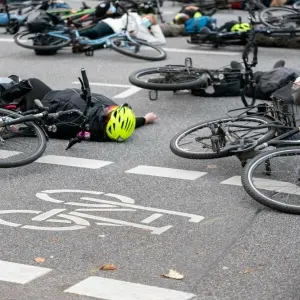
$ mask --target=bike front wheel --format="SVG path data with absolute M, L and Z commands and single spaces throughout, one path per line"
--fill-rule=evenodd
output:
M 134 85 L 145 89 L 154 90 L 166 91 L 187 90 L 194 88 L 206 88 L 208 85 L 208 78 L 207 74 L 191 67 L 170 65 L 169 66 L 149 68 L 136 71 L 129 76 L 130 83 Z
M 214 159 L 234 155 L 234 153 L 226 149 L 226 146 L 239 140 L 243 139 L 252 143 L 255 141 L 258 145 L 271 139 L 275 136 L 276 130 L 273 128 L 262 128 L 258 129 L 235 127 L 237 125 L 255 127 L 268 124 L 270 120 L 266 118 L 253 116 L 243 117 L 237 119 L 231 118 L 225 118 L 204 122 L 190 127 L 184 130 L 173 137 L 170 143 L 171 151 L 176 155 L 184 158 L 193 159 Z M 221 126 L 225 127 L 227 131 L 233 141 L 229 141 L 224 132 L 219 130 Z
M 134 58 L 152 61 L 159 61 L 164 60 L 167 56 L 166 52 L 161 48 L 159 47 L 143 41 L 138 40 L 133 42 L 129 40 L 128 40 L 126 36 L 122 37 L 118 37 L 109 39 L 111 48 L 117 52 Z
M 264 152 L 257 156 L 247 164 L 242 175 L 242 184 L 246 192 L 255 200 L 261 204 L 276 210 L 287 213 L 300 214 L 300 151 L 299 147 L 286 147 Z
M 20 122 L 19 124 L 8 126 L 0 126 L 0 168 L 11 168 L 23 166 L 31 163 L 38 159 L 44 152 L 46 148 L 47 141 L 44 133 L 42 129 L 36 124 L 32 122 L 28 122 L 24 123 Z M 23 116 L 17 113 L 4 109 L 0 109 L 0 122 L 9 119 L 17 119 Z

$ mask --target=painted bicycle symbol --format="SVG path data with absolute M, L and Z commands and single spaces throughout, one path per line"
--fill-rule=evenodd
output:
M 65 208 L 52 209 L 45 212 L 34 210 L 0 210 L 0 225 L 33 230 L 56 231 L 64 231 L 85 229 L 90 226 L 93 220 L 97 226 L 127 226 L 149 231 L 153 234 L 159 235 L 173 227 L 173 225 L 169 225 L 158 227 L 147 225 L 165 216 L 170 215 L 188 218 L 188 222 L 197 223 L 205 219 L 203 216 L 168 210 L 136 205 L 134 200 L 128 197 L 116 194 L 93 191 L 61 189 L 63 190 L 48 190 L 36 193 L 37 198 L 44 201 L 62 205 L 80 207 L 72 211 Z M 136 223 L 123 220 L 96 215 L 89 213 L 110 212 L 138 212 L 141 211 L 152 213 L 149 216 Z M 12 214 L 16 215 L 21 214 L 34 215 L 30 220 L 31 225 L 24 225 L 12 222 L 2 219 L 2 215 L 10 215 Z M 80 197 L 81 202 L 61 200 L 54 198 L 53 194 L 64 194 L 65 196 L 70 193 L 77 194 L 84 194 L 89 196 Z M 100 199 L 104 197 L 109 199 Z

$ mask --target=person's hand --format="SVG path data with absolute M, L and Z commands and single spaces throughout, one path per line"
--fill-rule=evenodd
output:
M 144 116 L 144 117 L 146 121 L 145 120 L 145 124 L 149 124 L 153 123 L 156 118 L 157 120 L 157 116 L 152 112 L 148 113 Z

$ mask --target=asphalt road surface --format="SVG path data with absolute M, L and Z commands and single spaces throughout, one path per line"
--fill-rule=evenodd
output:
M 235 157 L 207 161 L 182 159 L 176 156 L 169 149 L 169 141 L 180 130 L 201 121 L 224 116 L 228 109 L 241 107 L 240 98 L 199 98 L 186 93 L 159 92 L 158 101 L 150 101 L 146 90 L 133 89 L 128 80 L 130 73 L 144 67 L 183 63 L 186 57 L 191 57 L 194 65 L 215 68 L 227 65 L 232 60 L 241 61 L 241 47 L 228 47 L 215 50 L 189 45 L 184 37 L 167 39 L 168 59 L 162 62 L 146 62 L 123 56 L 110 50 L 100 50 L 91 57 L 73 54 L 66 50 L 49 57 L 35 56 L 33 52 L 16 46 L 9 35 L 1 34 L 0 39 L 1 77 L 16 73 L 23 78 L 37 77 L 54 89 L 76 87 L 81 67 L 86 68 L 94 92 L 103 93 L 121 104 L 125 101 L 132 105 L 138 115 L 153 111 L 159 116 L 155 124 L 138 129 L 130 140 L 124 144 L 84 142 L 65 152 L 67 141 L 51 140 L 44 155 L 39 161 L 21 168 L 1 170 L 0 235 L 0 300 L 82 300 L 95 299 L 118 300 L 222 300 L 299 299 L 299 285 L 300 227 L 299 216 L 282 214 L 263 207 L 250 198 L 239 184 L 226 184 L 226 180 L 237 183 L 243 169 Z M 278 59 L 285 59 L 288 66 L 300 68 L 299 50 L 260 48 L 258 70 L 269 70 Z M 220 21 L 235 19 L 240 13 L 226 11 L 216 14 Z M 160 277 L 171 269 L 185 276 L 180 280 Z M 164 9 L 169 20 L 179 8 L 167 3 Z M 109 271 L 100 270 L 104 264 L 113 264 L 117 269 Z M 81 4 L 74 1 L 73 6 L 77 7 Z

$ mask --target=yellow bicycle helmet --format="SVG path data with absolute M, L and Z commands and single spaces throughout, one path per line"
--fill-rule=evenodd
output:
M 232 32 L 242 32 L 251 30 L 251 27 L 249 23 L 238 23 L 233 26 L 232 27 L 230 30 Z
M 133 133 L 135 129 L 136 122 L 136 118 L 134 113 L 130 106 L 127 105 L 129 104 L 123 104 L 122 106 L 118 107 L 111 112 L 110 118 L 106 126 L 106 133 L 110 140 L 121 142 L 127 140 Z

